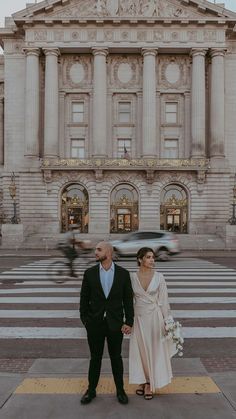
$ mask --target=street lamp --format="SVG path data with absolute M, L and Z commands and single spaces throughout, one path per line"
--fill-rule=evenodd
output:
M 232 206 L 232 216 L 228 221 L 230 225 L 236 225 L 236 216 L 235 212 L 236 204 L 236 173 L 235 175 L 234 181 L 233 194 L 233 203 L 231 204 Z
M 15 176 L 14 172 L 12 172 L 11 179 L 11 183 L 9 187 L 9 193 L 13 201 L 13 217 L 11 219 L 11 223 L 14 224 L 18 224 L 17 216 L 16 211 L 16 204 L 17 206 L 16 199 L 16 191 Z

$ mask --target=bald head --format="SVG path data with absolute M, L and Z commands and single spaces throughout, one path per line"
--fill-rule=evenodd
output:
M 102 241 L 98 243 L 95 249 L 95 252 L 96 260 L 101 262 L 108 261 L 106 262 L 110 262 L 112 261 L 113 253 L 113 246 L 108 242 Z

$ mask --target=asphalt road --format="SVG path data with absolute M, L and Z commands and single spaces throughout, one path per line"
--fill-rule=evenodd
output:
M 88 348 L 87 343 L 84 339 L 79 342 L 74 339 L 14 339 L 0 339 L 0 358 L 34 358 L 57 357 L 78 357 L 82 358 L 88 356 Z M 213 337 L 208 339 L 202 338 L 194 339 L 188 338 L 185 342 L 184 357 L 210 358 L 211 357 L 232 358 L 236 359 L 236 338 L 229 337 L 225 338 L 220 337 L 218 338 Z M 66 327 L 82 327 L 79 319 L 25 319 L 17 318 L 13 319 L 0 317 L 0 327 L 20 327 Z M 199 318 L 191 319 L 185 318 L 181 319 L 183 326 L 188 328 L 195 327 L 203 327 L 207 326 L 212 328 L 225 326 L 235 328 L 236 324 L 236 318 L 222 318 Z M 8 257 L 0 257 L 0 272 L 8 271 L 35 261 L 42 261 L 49 258 L 31 256 L 19 257 Z M 65 310 L 78 309 L 78 305 L 68 304 L 49 304 L 28 304 L 27 310 Z M 202 258 L 203 264 L 207 261 L 231 268 L 236 269 L 236 257 L 211 257 Z M 206 303 L 204 306 L 196 303 L 194 309 L 199 310 L 224 310 L 236 310 L 236 304 L 219 304 L 215 303 L 210 305 Z M 19 309 L 19 304 L 3 302 L 1 309 L 8 310 Z M 126 358 L 128 354 L 128 342 L 125 341 L 123 347 L 123 353 Z M 4 285 L 7 299 L 8 290 L 14 290 L 14 284 Z M 175 303 L 172 307 L 176 310 L 183 310 L 183 305 Z M 191 303 L 185 305 L 185 310 L 192 310 L 193 308 Z M 173 265 L 182 259 L 180 257 L 172 259 Z M 163 262 L 157 265 L 161 268 L 165 268 L 166 264 Z M 227 298 L 228 296 L 222 288 L 222 296 Z M 186 266 L 191 264 L 190 259 L 186 261 Z M 194 297 L 194 294 L 188 294 L 187 297 Z M 231 296 L 236 296 L 233 289 Z M 28 295 L 29 298 L 34 295 L 32 293 Z M 133 267 L 136 263 L 133 259 Z M 192 275 L 195 275 L 194 268 Z M 201 289 L 197 294 L 202 293 Z M 201 268 L 201 263 L 197 263 Z

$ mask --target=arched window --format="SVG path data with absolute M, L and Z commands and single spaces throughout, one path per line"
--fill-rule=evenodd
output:
M 61 210 L 61 229 L 63 233 L 73 228 L 77 230 L 82 233 L 88 233 L 89 215 L 89 199 L 87 190 L 83 186 L 75 183 L 68 186 L 64 189 L 62 193 Z
M 186 192 L 180 185 L 174 184 L 170 184 L 163 189 L 161 196 L 160 219 L 160 228 L 164 230 L 171 231 L 177 233 L 187 233 L 188 229 L 188 200 Z
M 137 230 L 139 222 L 138 219 L 138 194 L 135 188 L 128 184 L 120 184 L 114 188 L 111 194 L 111 202 L 110 233 L 125 233 Z

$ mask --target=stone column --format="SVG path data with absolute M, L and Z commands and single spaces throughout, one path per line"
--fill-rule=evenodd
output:
M 157 49 L 142 49 L 143 61 L 143 127 L 142 131 L 143 135 L 142 141 L 143 145 L 143 157 L 152 158 L 157 155 L 157 122 L 156 120 L 157 116 L 156 93 L 156 61 Z
M 91 153 L 93 157 L 103 157 L 107 155 L 107 89 L 107 76 L 106 59 L 108 52 L 108 48 L 91 48 L 94 56 L 94 79 L 93 81 L 94 85 L 93 92 L 93 134 L 92 153 Z
M 211 68 L 211 77 L 210 100 L 210 157 L 224 157 L 225 118 L 225 79 L 224 68 L 225 64 L 224 62 L 225 50 L 221 49 L 213 48 L 211 51 L 211 57 L 212 61 Z
M 26 84 L 25 107 L 25 156 L 30 157 L 39 157 L 39 60 L 40 50 L 37 48 L 25 48 L 24 50 L 26 57 Z
M 206 119 L 206 102 L 205 71 L 205 61 L 206 49 L 200 49 L 194 48 L 191 53 L 192 53 L 192 84 L 191 107 L 191 137 L 192 141 L 191 148 L 191 154 L 192 158 L 200 158 L 205 157 L 205 153 Z
M 4 163 L 4 99 L 0 97 L 0 165 L 3 165 Z
M 45 111 L 44 122 L 44 157 L 57 157 L 59 153 L 59 83 L 58 66 L 58 62 L 59 50 L 56 48 L 45 48 L 43 50 L 46 57 L 45 82 L 45 106 L 44 113 Z

